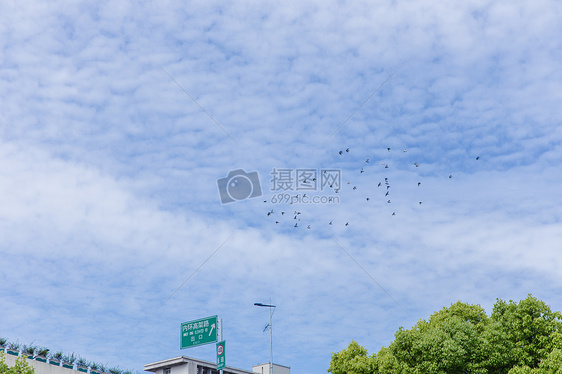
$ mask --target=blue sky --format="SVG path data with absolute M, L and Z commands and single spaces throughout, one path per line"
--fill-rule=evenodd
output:
M 555 1 L 471 1 L 441 4 L 417 0 L 406 2 L 381 1 L 193 2 L 25 2 L 4 1 L 0 5 L 0 257 L 1 337 L 73 353 L 121 368 L 141 370 L 144 364 L 182 355 L 214 361 L 214 345 L 179 350 L 180 323 L 216 314 L 224 321 L 228 365 L 246 369 L 269 360 L 268 310 L 253 306 L 254 302 L 277 304 L 273 320 L 274 362 L 290 366 L 293 373 L 325 373 L 332 353 L 346 347 L 353 338 L 373 353 L 392 341 L 394 332 L 458 300 L 482 305 L 489 314 L 496 298 L 520 300 L 530 293 L 561 311 L 562 175 L 562 130 L 560 123 L 562 41 L 562 5 Z M 311 191 L 308 195 L 339 197 L 339 204 L 273 204 L 270 173 L 274 169 L 340 169 L 342 190 Z M 237 169 L 259 173 L 263 196 L 221 204 L 217 181 Z

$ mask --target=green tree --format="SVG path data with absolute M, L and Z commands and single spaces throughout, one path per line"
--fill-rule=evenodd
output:
M 490 342 L 489 349 L 502 354 L 497 357 L 503 368 L 510 368 L 516 366 L 538 368 L 540 362 L 545 359 L 553 351 L 557 340 L 553 337 L 562 332 L 561 312 L 553 312 L 548 305 L 529 294 L 528 297 L 518 303 L 512 301 L 506 302 L 498 299 L 491 314 L 492 325 L 489 331 L 495 334 L 495 338 L 487 337 Z
M 35 374 L 35 370 L 31 367 L 27 361 L 27 358 L 23 356 L 19 356 L 16 360 L 14 366 L 10 367 L 7 364 L 5 360 L 5 353 L 0 351 L 0 374 Z
M 374 372 L 374 362 L 372 357 L 367 356 L 367 350 L 361 346 L 356 342 L 352 340 L 348 347 L 340 352 L 333 353 L 331 357 L 331 362 L 328 371 L 334 374 L 368 374 Z
M 379 374 L 441 373 L 468 374 L 562 374 L 562 315 L 558 312 L 554 312 L 542 301 L 530 295 L 519 303 L 497 300 L 490 318 L 480 306 L 458 302 L 431 315 L 427 321 L 421 319 L 410 329 L 399 328 L 395 335 L 395 340 L 387 347 L 383 347 L 376 355 L 368 356 L 367 350 L 354 341 L 345 349 L 338 353 L 333 353 L 328 371 L 334 374 L 364 374 L 368 373 Z

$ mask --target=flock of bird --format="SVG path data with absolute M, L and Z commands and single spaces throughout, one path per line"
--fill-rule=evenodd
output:
M 282 223 L 291 222 L 292 227 L 296 228 L 305 227 L 307 230 L 312 228 L 312 224 L 302 224 L 301 219 L 303 215 L 301 211 L 292 207 L 295 206 L 291 203 L 288 208 L 277 210 L 271 209 L 266 212 L 267 216 L 274 220 L 274 224 L 278 225 Z M 389 177 L 386 176 L 376 182 L 376 189 L 380 189 L 379 194 L 383 197 L 386 204 L 392 204 L 391 195 L 391 187 Z M 373 164 L 370 158 L 365 158 L 363 165 L 359 170 L 359 174 L 363 174 L 367 172 L 369 167 Z M 346 183 L 352 191 L 358 191 L 357 185 L 353 184 L 348 180 Z M 329 185 L 336 195 L 340 192 L 342 186 L 337 186 Z M 350 153 L 350 148 L 337 152 L 340 157 Z M 385 171 L 391 167 L 388 162 L 382 161 L 381 166 Z M 294 201 L 299 201 L 299 197 L 306 197 L 306 194 L 292 196 Z M 414 160 L 411 167 L 419 168 L 421 164 Z M 331 219 L 325 223 L 329 226 L 334 226 L 335 220 Z M 346 221 L 339 224 L 347 228 L 350 224 L 350 221 Z M 366 202 L 372 201 L 371 196 L 364 196 Z M 397 211 L 392 211 L 391 215 L 396 217 Z M 400 153 L 407 153 L 407 149 L 402 149 Z M 421 187 L 422 183 L 418 180 L 417 187 Z M 387 152 L 392 152 L 392 148 L 388 147 Z M 453 175 L 449 173 L 448 178 L 452 179 Z M 423 201 L 418 201 L 417 204 L 422 205 Z M 479 160 L 479 155 L 474 159 Z M 264 203 L 268 203 L 268 200 L 264 200 Z

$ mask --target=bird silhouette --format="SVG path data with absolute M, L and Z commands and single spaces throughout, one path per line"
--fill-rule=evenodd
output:
M 349 222 L 346 222 L 345 226 L 349 226 Z
M 382 183 L 383 182 L 379 182 L 377 187 L 380 187 Z
M 343 151 L 339 151 L 339 155 L 342 155 L 343 153 Z
M 367 158 L 365 162 L 368 163 L 369 163 L 369 158 Z
M 421 182 L 418 182 L 418 188 L 421 184 Z
M 476 160 L 479 160 L 480 157 L 478 156 L 477 155 Z
M 349 153 L 350 149 L 351 148 L 346 148 L 346 152 Z
M 449 179 L 452 179 L 452 175 L 449 175 Z
M 389 191 L 387 191 L 385 195 L 386 196 L 390 195 L 389 194 Z
M 391 214 L 394 216 L 397 214 L 394 212 Z

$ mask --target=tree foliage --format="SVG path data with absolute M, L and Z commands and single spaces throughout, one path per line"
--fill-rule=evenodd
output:
M 403 374 L 440 373 L 471 374 L 562 374 L 562 315 L 558 312 L 554 312 L 542 301 L 530 295 L 518 303 L 512 301 L 506 302 L 497 298 L 491 315 L 487 316 L 484 310 L 480 306 L 457 302 L 448 307 L 434 313 L 426 320 L 421 319 L 410 329 L 400 328 L 395 334 L 395 340 L 387 347 L 382 347 L 378 353 L 368 356 L 367 350 L 353 340 L 346 349 L 333 354 L 328 371 L 334 374 Z
M 5 353 L 0 351 L 0 374 L 35 374 L 35 370 L 31 367 L 27 361 L 28 359 L 24 356 L 20 356 L 15 360 L 15 366 L 9 367 L 5 360 Z

